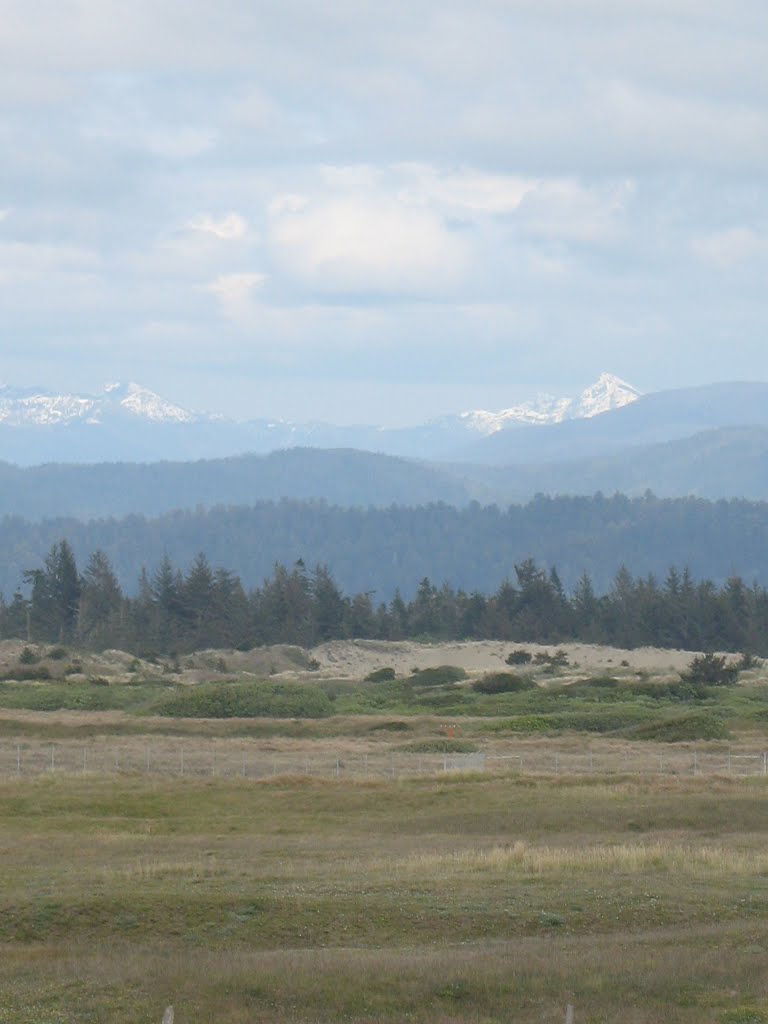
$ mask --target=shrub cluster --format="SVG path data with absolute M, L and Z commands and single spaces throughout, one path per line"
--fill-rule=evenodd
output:
M 487 694 L 494 694 L 518 692 L 535 688 L 536 684 L 532 679 L 512 673 L 499 672 L 486 675 L 472 683 L 472 689 L 477 692 Z
M 413 671 L 410 681 L 417 687 L 434 687 L 451 684 L 467 679 L 467 674 L 465 670 L 459 667 L 450 665 L 431 667 Z
M 319 686 L 285 683 L 258 682 L 245 684 L 202 684 L 187 688 L 156 703 L 151 709 L 153 713 L 171 717 L 210 718 L 263 717 L 286 718 L 321 718 L 331 714 L 333 705 L 326 693 Z

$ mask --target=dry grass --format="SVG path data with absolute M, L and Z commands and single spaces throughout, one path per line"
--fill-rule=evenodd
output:
M 577 1020 L 712 1024 L 764 1019 L 743 1014 L 768 1012 L 766 967 L 768 896 L 765 801 L 768 785 L 761 780 L 560 780 L 457 776 L 448 778 L 356 783 L 280 778 L 261 783 L 233 779 L 51 778 L 0 783 L 0 1020 L 1 1024 L 158 1023 L 165 1005 L 175 1004 L 177 1024 L 224 1020 L 229 1024 L 411 1021 L 421 1024 L 562 1021 L 566 1002 L 577 1006 Z
M 564 872 L 573 873 L 608 872 L 633 875 L 655 872 L 668 872 L 682 877 L 703 878 L 710 876 L 749 876 L 768 875 L 768 849 L 744 850 L 718 845 L 710 846 L 670 841 L 599 846 L 563 847 L 538 847 L 519 840 L 513 844 L 478 850 L 461 850 L 445 853 L 417 853 L 396 863 L 387 863 L 386 867 L 396 877 L 446 877 L 450 875 L 509 873 L 531 875 L 559 875 Z

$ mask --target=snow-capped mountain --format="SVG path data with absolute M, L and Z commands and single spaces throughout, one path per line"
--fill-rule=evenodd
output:
M 0 384 L 0 423 L 9 426 L 61 426 L 78 422 L 98 425 L 108 416 L 123 412 L 154 423 L 192 423 L 201 417 L 167 401 L 148 389 L 132 382 L 127 384 L 107 384 L 100 395 L 55 394 L 47 391 L 32 389 L 19 389 Z
M 496 412 L 480 410 L 462 413 L 461 417 L 468 429 L 484 436 L 488 436 L 516 424 L 539 425 L 560 423 L 572 419 L 590 418 L 627 405 L 641 397 L 641 392 L 615 375 L 603 372 L 597 381 L 575 398 L 559 397 L 544 393 L 538 395 L 531 401 Z
M 482 410 L 450 415 L 414 427 L 391 429 L 368 425 L 342 426 L 320 423 L 260 419 L 242 423 L 217 415 L 191 411 L 136 383 L 108 384 L 98 394 L 60 394 L 40 389 L 20 389 L 0 384 L 0 460 L 25 464 L 48 461 L 74 462 L 183 460 L 227 456 L 246 452 L 265 453 L 288 447 L 353 448 L 419 458 L 447 458 L 460 455 L 472 443 L 523 426 L 560 424 L 567 420 L 591 418 L 637 400 L 638 390 L 613 375 L 605 374 L 577 397 L 536 396 L 532 401 L 496 412 Z

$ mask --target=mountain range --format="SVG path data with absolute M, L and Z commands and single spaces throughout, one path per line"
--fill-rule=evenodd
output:
M 157 515 L 180 508 L 244 505 L 285 498 L 322 501 L 341 506 L 423 505 L 436 502 L 454 505 L 526 502 L 536 494 L 653 493 L 661 497 L 741 498 L 768 501 L 768 384 L 738 382 L 644 394 L 607 373 L 573 400 L 540 396 L 531 402 L 494 413 L 475 411 L 400 430 L 258 421 L 243 423 L 189 411 L 137 385 L 109 386 L 99 395 L 54 395 L 0 388 L 0 514 L 38 519 L 67 515 L 84 519 L 132 514 Z
M 636 402 L 641 392 L 607 372 L 577 397 L 560 397 L 542 393 L 530 401 L 495 412 L 479 410 L 444 416 L 413 427 L 387 428 L 370 425 L 340 426 L 317 422 L 298 423 L 282 420 L 258 419 L 243 422 L 183 408 L 136 383 L 107 385 L 100 394 L 59 394 L 37 389 L 22 389 L 0 384 L 0 458 L 22 465 L 49 462 L 148 461 L 223 457 L 245 453 L 264 453 L 294 447 L 349 448 L 417 458 L 454 458 L 471 452 L 473 443 L 525 426 L 541 427 L 594 418 Z

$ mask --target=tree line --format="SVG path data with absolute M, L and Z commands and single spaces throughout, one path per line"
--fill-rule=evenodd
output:
M 490 594 L 529 556 L 542 565 L 556 565 L 564 585 L 572 591 L 586 568 L 597 592 L 608 592 L 621 563 L 636 575 L 652 572 L 663 580 L 670 565 L 688 565 L 696 577 L 711 579 L 721 586 L 733 573 L 768 586 L 768 504 L 738 500 L 710 502 L 694 498 L 675 500 L 599 496 L 539 498 L 523 506 L 471 505 L 461 508 L 438 504 L 415 507 L 341 508 L 320 502 L 278 501 L 245 506 L 182 510 L 154 518 L 132 516 L 91 520 L 55 519 L 33 522 L 17 518 L 0 519 L 0 591 L 12 595 L 24 570 L 43 561 L 53 544 L 65 536 L 82 566 L 97 548 L 107 555 L 123 590 L 135 597 L 138 565 L 158 566 L 166 553 L 175 566 L 190 567 L 197 553 L 204 550 L 212 564 L 232 566 L 248 590 L 259 586 L 278 562 L 289 567 L 302 558 L 307 565 L 327 565 L 346 594 L 376 589 L 376 601 L 391 601 L 398 587 L 406 601 L 414 598 L 419 580 L 448 581 L 454 588 Z
M 97 549 L 80 571 L 71 545 L 63 539 L 53 544 L 41 565 L 23 572 L 25 586 L 7 600 L 0 597 L 0 638 L 19 638 L 32 642 L 69 643 L 95 649 L 118 648 L 140 654 L 178 654 L 209 648 L 250 648 L 260 644 L 285 643 L 309 647 L 331 639 L 360 638 L 392 640 L 430 638 L 445 640 L 482 639 L 555 643 L 571 640 L 629 648 L 645 645 L 693 650 L 745 651 L 768 656 L 768 590 L 734 575 L 721 585 L 694 578 L 689 570 L 670 568 L 663 579 L 650 575 L 634 576 L 622 565 L 606 592 L 598 594 L 587 572 L 567 592 L 555 568 L 544 569 L 531 557 L 520 562 L 493 594 L 463 590 L 422 578 L 411 601 L 403 598 L 398 590 L 390 601 L 375 602 L 375 590 L 345 595 L 326 566 L 307 567 L 301 559 L 290 567 L 278 563 L 262 584 L 248 591 L 234 571 L 212 566 L 205 554 L 199 554 L 185 573 L 165 557 L 151 574 L 142 567 L 134 595 L 126 595 L 106 554 Z

